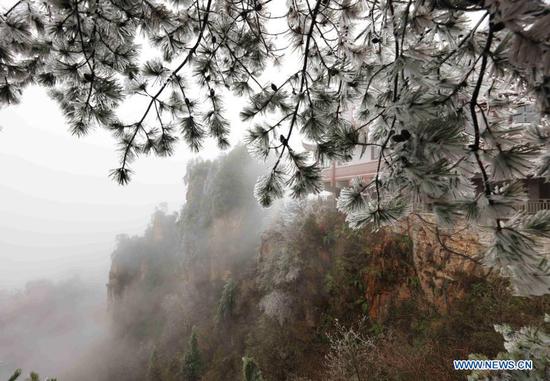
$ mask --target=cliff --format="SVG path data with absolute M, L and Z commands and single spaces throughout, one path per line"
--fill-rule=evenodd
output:
M 187 202 L 180 213 L 171 215 L 159 210 L 153 217 L 150 227 L 142 237 L 120 237 L 113 258 L 109 284 L 112 317 L 116 333 L 125 342 L 137 370 L 130 375 L 114 365 L 110 380 L 182 380 L 191 332 L 195 333 L 201 360 L 201 380 L 240 380 L 242 359 L 245 355 L 256 361 L 266 380 L 337 380 L 350 378 L 334 375 L 329 359 L 340 358 L 331 338 L 343 327 L 361 326 L 361 332 L 376 348 L 377 360 L 367 363 L 391 379 L 463 379 L 464 375 L 450 370 L 452 358 L 465 358 L 472 352 L 495 354 L 502 349 L 502 338 L 493 331 L 493 324 L 505 322 L 515 325 L 526 325 L 540 318 L 550 305 L 548 298 L 527 299 L 511 297 L 505 281 L 483 271 L 476 262 L 475 255 L 480 248 L 478 236 L 464 227 L 452 231 L 436 230 L 428 216 L 415 216 L 396 228 L 372 232 L 367 229 L 355 231 L 348 228 L 342 216 L 325 201 L 294 203 L 268 213 L 260 209 L 251 195 L 256 174 L 250 175 L 246 151 L 237 151 L 216 162 L 196 162 L 189 168 L 187 176 Z

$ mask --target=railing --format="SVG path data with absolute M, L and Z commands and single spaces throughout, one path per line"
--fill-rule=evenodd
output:
M 533 214 L 541 210 L 550 210 L 550 199 L 532 199 L 534 200 L 529 200 L 524 203 L 520 208 L 529 214 Z
M 533 199 L 525 202 L 517 208 L 523 212 L 524 211 L 529 214 L 534 214 L 542 210 L 550 210 L 550 199 Z M 413 211 L 420 213 L 432 213 L 431 207 L 424 203 L 414 203 L 413 206 Z
M 346 182 L 356 177 L 374 177 L 377 167 L 377 161 L 364 161 L 362 162 L 352 162 L 341 165 L 333 166 L 323 169 L 322 175 L 325 182 Z

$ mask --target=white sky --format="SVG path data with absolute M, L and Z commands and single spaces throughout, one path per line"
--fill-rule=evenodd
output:
M 97 130 L 82 138 L 71 136 L 57 103 L 50 99 L 43 88 L 31 87 L 25 90 L 21 104 L 0 110 L 0 289 L 21 288 L 27 281 L 39 278 L 60 279 L 79 275 L 82 279 L 106 283 L 115 236 L 120 233 L 137 234 L 142 232 L 156 206 L 166 201 L 170 210 L 179 210 L 185 199 L 185 187 L 183 179 L 187 162 L 198 155 L 189 152 L 185 144 L 179 142 L 175 155 L 168 158 L 142 157 L 130 166 L 135 173 L 129 185 L 121 187 L 108 178 L 109 171 L 118 166 L 119 158 L 115 141 L 107 131 Z M 248 125 L 242 123 L 238 115 L 246 101 L 224 93 L 224 115 L 231 124 L 230 143 L 235 144 L 241 139 Z M 271 82 L 279 85 L 301 65 L 300 57 L 286 54 L 283 66 L 266 70 L 259 81 L 267 85 Z M 135 120 L 144 110 L 146 99 L 134 97 L 124 102 L 118 113 L 124 120 Z M 220 154 L 214 142 L 209 139 L 199 156 L 209 159 Z M 144 43 L 140 59 L 144 60 L 155 56 L 159 52 Z M 284 20 L 274 20 L 275 30 L 284 29 Z M 12 5 L 15 0 L 0 0 L 0 8 Z M 293 136 L 296 148 L 300 147 L 299 136 Z M 281 13 L 275 6 L 272 10 L 276 16 Z
M 128 186 L 121 187 L 108 178 L 109 170 L 117 166 L 118 158 L 114 140 L 107 131 L 97 130 L 82 139 L 71 136 L 59 107 L 41 88 L 31 87 L 26 90 L 21 104 L 0 110 L 0 232 L 0 289 L 20 287 L 28 280 L 39 278 L 63 278 L 78 275 L 84 279 L 102 282 L 106 279 L 115 235 L 119 233 L 136 234 L 142 232 L 156 206 L 166 201 L 170 210 L 178 210 L 185 198 L 185 187 L 183 180 L 187 161 L 193 157 L 183 144 L 179 145 L 175 155 L 169 158 L 141 157 L 131 166 L 135 171 L 134 179 Z M 200 155 L 210 159 L 219 153 L 210 141 Z M 130 113 L 142 108 L 129 104 L 125 113 Z M 236 142 L 242 131 L 235 129 L 231 141 Z M 233 107 L 233 113 L 238 112 L 239 107 Z M 235 121 L 236 115 L 229 115 Z

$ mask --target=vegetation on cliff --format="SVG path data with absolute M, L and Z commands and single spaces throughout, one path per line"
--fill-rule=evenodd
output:
M 258 219 L 259 208 L 245 190 L 253 187 L 254 177 L 240 170 L 251 164 L 245 150 L 240 148 L 217 162 L 196 162 L 189 168 L 187 202 L 177 217 L 158 210 L 144 236 L 121 239 L 113 257 L 112 281 L 120 287 L 113 295 L 111 309 L 120 339 L 130 342 L 136 368 L 132 380 L 142 379 L 172 381 L 184 379 L 240 380 L 243 376 L 267 380 L 371 380 L 464 379 L 467 374 L 451 370 L 452 359 L 467 358 L 470 353 L 483 353 L 490 357 L 503 351 L 503 339 L 493 328 L 494 324 L 507 323 L 514 327 L 539 324 L 545 311 L 550 307 L 550 299 L 543 297 L 529 299 L 511 296 L 508 281 L 474 272 L 454 273 L 445 308 L 437 304 L 426 291 L 414 258 L 414 246 L 406 230 L 351 230 L 329 201 L 321 200 L 287 204 L 276 208 L 269 219 Z M 219 202 L 226 208 L 221 211 L 212 205 Z M 154 248 L 157 244 L 165 250 L 160 255 Z M 119 372 L 118 380 L 126 380 Z
M 249 190 L 254 186 L 254 171 L 260 171 L 242 147 L 215 161 L 198 161 L 191 164 L 187 173 L 187 201 L 179 213 L 169 213 L 160 206 L 152 216 L 150 225 L 141 236 L 119 236 L 113 253 L 108 288 L 113 337 L 77 366 L 66 378 L 82 381 L 207 381 L 232 380 L 297 381 L 464 380 L 469 373 L 452 370 L 452 360 L 472 356 L 492 358 L 532 358 L 537 365 L 536 372 L 520 374 L 533 380 L 549 371 L 542 317 L 550 308 L 549 297 L 524 298 L 511 295 L 509 281 L 481 269 L 477 264 L 442 250 L 431 233 L 411 220 L 393 229 L 352 230 L 329 198 L 277 205 L 267 214 L 258 207 Z M 464 235 L 440 238 L 452 250 L 475 248 Z M 470 374 L 471 380 L 485 380 L 486 373 Z

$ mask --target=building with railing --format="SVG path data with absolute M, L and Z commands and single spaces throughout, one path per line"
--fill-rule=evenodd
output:
M 367 181 L 371 181 L 376 175 L 378 167 L 379 148 L 375 146 L 369 146 L 366 151 L 361 154 L 362 149 L 358 147 L 351 161 L 345 162 L 341 162 L 333 161 L 323 169 L 322 174 L 325 190 L 338 195 L 341 189 L 348 186 L 352 178 L 360 177 Z M 524 205 L 518 207 L 529 213 L 534 213 L 540 210 L 550 210 L 550 183 L 546 183 L 543 178 L 537 178 L 531 177 L 523 180 L 528 198 Z M 517 112 L 512 116 L 510 122 L 517 123 L 528 123 L 534 121 L 538 114 L 531 105 L 522 105 L 517 108 Z M 478 184 L 481 190 L 481 182 L 479 178 L 474 178 L 474 183 Z

